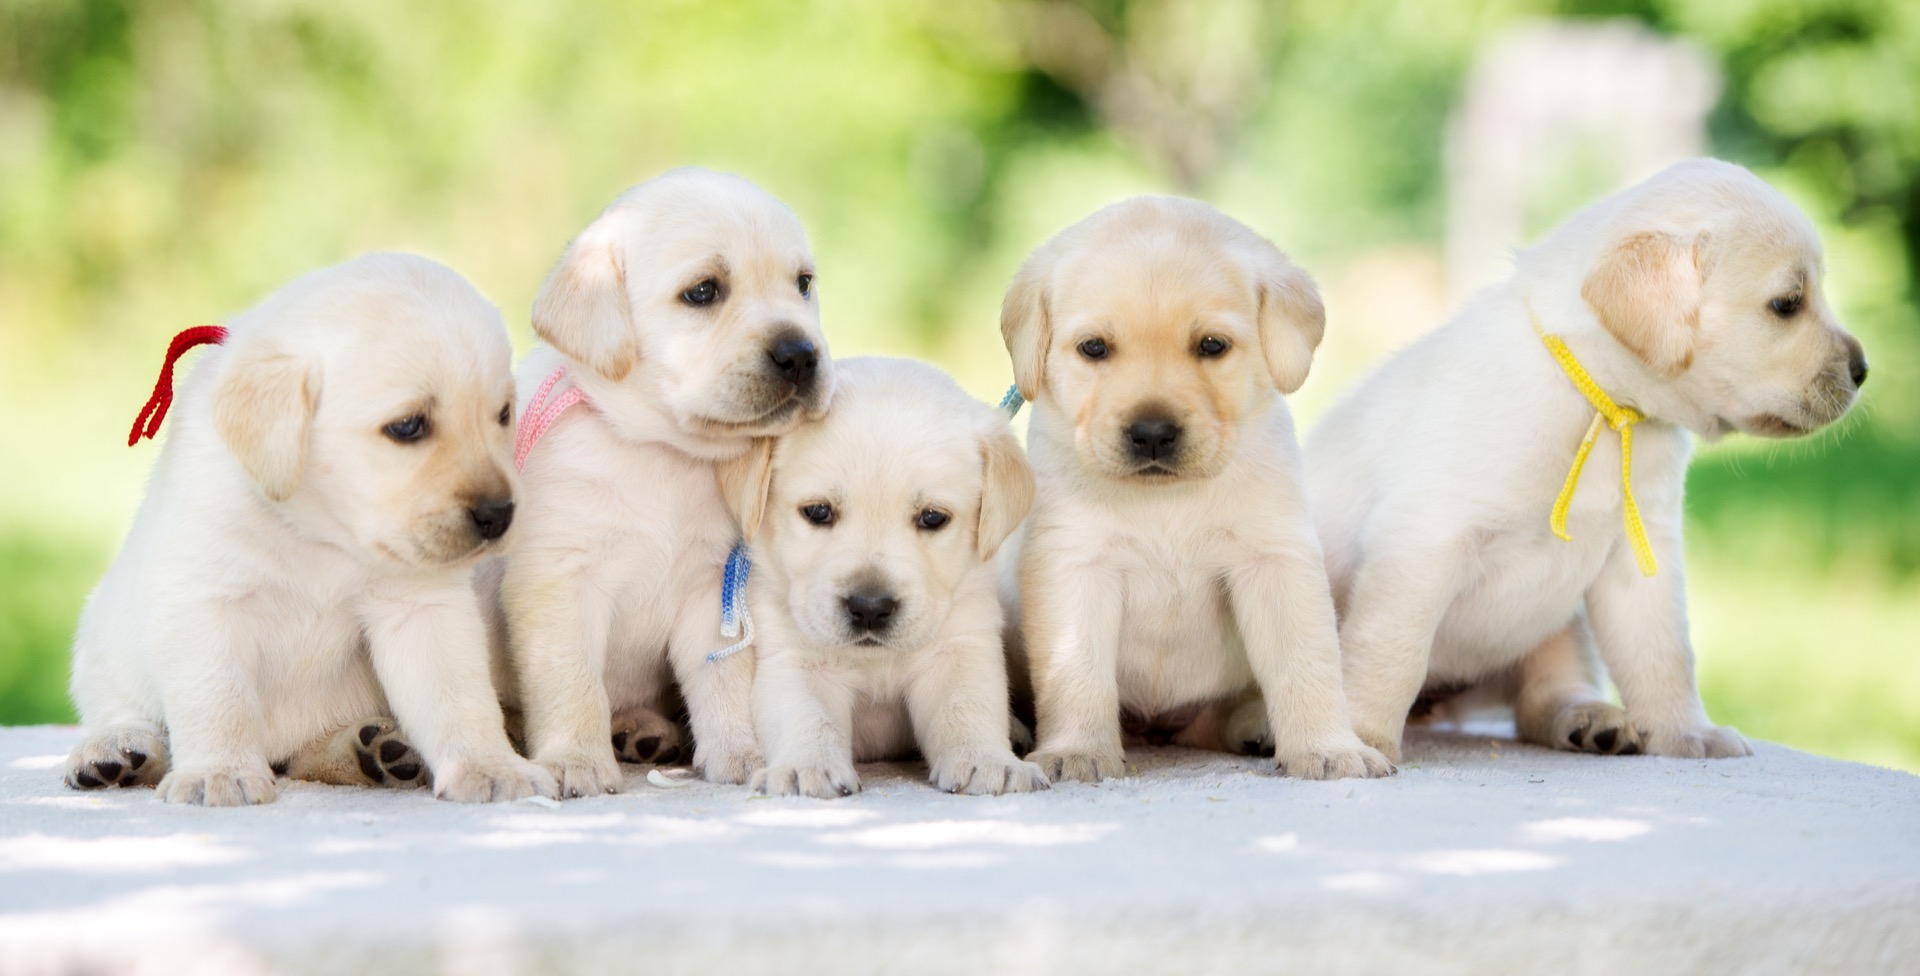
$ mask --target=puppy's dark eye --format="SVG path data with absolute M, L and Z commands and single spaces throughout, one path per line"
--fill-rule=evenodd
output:
M 1211 358 L 1221 356 L 1230 348 L 1230 344 L 1223 338 L 1209 335 L 1202 338 L 1197 345 L 1196 350 L 1199 356 L 1206 358 Z
M 1077 348 L 1081 355 L 1089 360 L 1097 361 L 1106 358 L 1109 354 L 1108 344 L 1103 339 L 1095 338 L 1089 338 L 1081 342 Z
M 512 422 L 512 403 L 510 402 L 503 406 L 498 418 L 499 426 L 506 427 Z
M 1771 311 L 1780 318 L 1790 318 L 1796 315 L 1803 307 L 1803 297 L 1799 295 L 1791 295 L 1775 298 L 1769 304 Z
M 810 273 L 803 273 L 798 276 L 796 283 L 799 292 L 803 297 L 810 296 L 814 275 Z
M 835 522 L 836 514 L 832 506 L 826 503 L 815 502 L 805 505 L 800 508 L 801 515 L 812 524 L 819 526 L 830 526 Z
M 944 527 L 950 522 L 951 518 L 948 513 L 934 509 L 929 509 L 921 512 L 916 519 L 916 525 L 921 529 L 931 531 L 937 531 Z
M 417 441 L 425 436 L 428 428 L 426 418 L 422 415 L 415 415 L 390 423 L 383 428 L 383 433 L 394 441 L 405 443 Z
M 716 301 L 719 295 L 719 287 L 716 281 L 712 279 L 705 279 L 683 292 L 681 296 L 682 301 L 689 305 L 697 307 L 706 306 Z

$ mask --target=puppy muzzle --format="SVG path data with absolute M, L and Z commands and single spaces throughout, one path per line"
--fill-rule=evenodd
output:
M 844 615 L 843 626 L 853 643 L 866 646 L 882 646 L 893 629 L 900 610 L 900 600 L 888 590 L 875 586 L 867 586 L 854 589 L 843 596 L 841 602 Z
M 1183 474 L 1188 460 L 1190 440 L 1184 426 L 1165 408 L 1147 407 L 1135 414 L 1118 433 L 1118 454 L 1125 466 L 1125 474 L 1145 480 L 1176 479 Z

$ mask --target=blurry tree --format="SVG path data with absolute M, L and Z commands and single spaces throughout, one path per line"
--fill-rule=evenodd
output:
M 1246 0 L 1190 3 L 1168 0 L 1084 2 L 1033 0 L 1009 8 L 1021 39 L 1021 51 L 1032 69 L 1076 95 L 1101 122 L 1154 162 L 1181 193 L 1194 194 L 1206 187 L 1261 103 L 1272 80 L 1286 6 Z

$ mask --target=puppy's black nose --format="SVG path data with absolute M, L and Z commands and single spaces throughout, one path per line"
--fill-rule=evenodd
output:
M 818 352 L 814 344 L 803 336 L 789 333 L 780 337 L 768 349 L 768 357 L 775 369 L 798 389 L 805 390 L 811 386 L 818 363 Z
M 1851 379 L 1857 388 L 1862 387 L 1869 373 L 1867 362 L 1862 351 L 1856 350 L 1852 355 L 1849 365 Z
M 511 499 L 482 501 L 470 508 L 469 512 L 478 533 L 483 539 L 490 540 L 498 539 L 506 533 L 513 519 L 514 503 Z
M 1166 417 L 1148 416 L 1135 421 L 1127 427 L 1126 434 L 1132 454 L 1138 459 L 1150 461 L 1166 459 L 1175 453 L 1182 432 L 1179 425 Z
M 877 590 L 860 590 L 847 595 L 843 600 L 853 630 L 877 633 L 885 631 L 890 625 L 892 617 L 898 606 L 898 601 L 891 595 Z

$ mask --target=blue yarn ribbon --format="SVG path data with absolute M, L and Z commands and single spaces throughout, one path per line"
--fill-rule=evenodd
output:
M 746 588 L 751 567 L 750 552 L 745 542 L 739 542 L 731 551 L 724 567 L 721 600 L 721 636 L 728 638 L 740 637 L 738 641 L 707 656 L 707 663 L 716 662 L 734 654 L 750 645 L 754 638 L 754 629 L 745 601 Z
M 1009 386 L 998 407 L 1007 413 L 1010 419 L 1016 416 L 1026 401 L 1020 392 L 1017 383 Z

